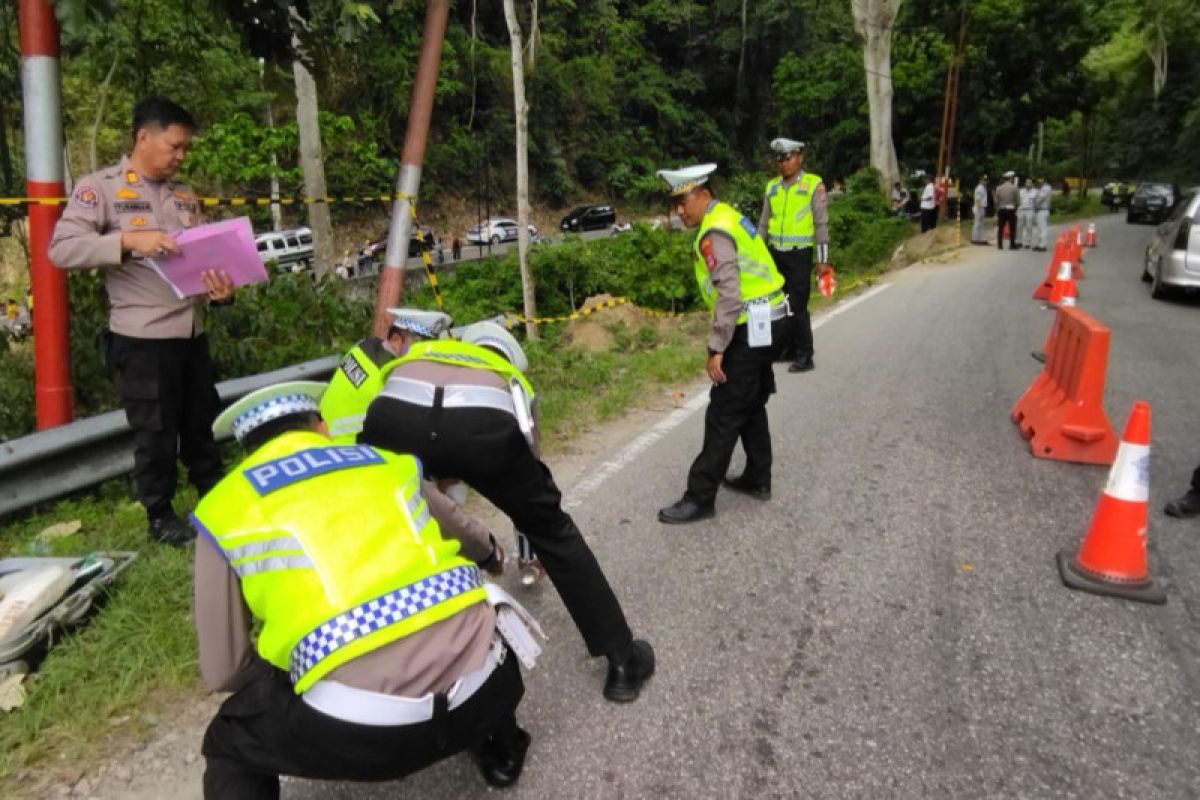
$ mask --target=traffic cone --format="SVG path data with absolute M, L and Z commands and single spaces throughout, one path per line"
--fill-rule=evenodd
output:
M 1073 271 L 1073 262 L 1064 260 L 1058 264 L 1058 270 L 1054 284 L 1047 302 L 1050 307 L 1065 306 L 1074 306 L 1077 298 L 1077 288 Z
M 1127 599 L 1157 604 L 1166 603 L 1166 595 L 1148 574 L 1146 553 L 1150 452 L 1150 406 L 1139 400 L 1133 406 L 1104 490 L 1098 501 L 1092 520 L 1077 554 L 1073 556 L 1066 550 L 1058 552 L 1057 563 L 1063 583 L 1070 588 Z
M 1094 222 L 1089 222 L 1085 238 L 1085 245 L 1090 248 L 1096 247 L 1097 236 L 1096 235 L 1096 227 Z

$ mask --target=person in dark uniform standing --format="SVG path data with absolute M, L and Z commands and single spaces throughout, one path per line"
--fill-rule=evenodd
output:
M 436 340 L 413 343 L 391 370 L 380 394 L 370 403 L 358 442 L 397 452 L 410 453 L 419 459 L 429 478 L 455 477 L 480 493 L 511 519 L 517 529 L 528 537 L 592 656 L 606 656 L 609 664 L 603 694 L 611 702 L 632 702 L 655 670 L 655 656 L 649 643 L 634 639 L 622 609 L 597 560 L 572 518 L 562 509 L 562 497 L 547 466 L 537 457 L 532 408 L 535 393 L 524 376 L 527 358 L 515 339 L 495 322 L 479 322 L 462 330 L 462 341 Z
M 228 408 L 213 425 L 216 432 L 235 436 L 247 456 L 200 502 L 192 519 L 200 534 L 195 553 L 195 621 L 201 675 L 212 690 L 233 692 L 214 717 L 203 739 L 205 799 L 279 798 L 281 774 L 328 780 L 377 781 L 401 778 L 464 749 L 473 756 L 486 783 L 502 788 L 518 780 L 531 737 L 517 725 L 515 711 L 524 691 L 517 660 L 530 667 L 541 649 L 530 634 L 538 625 L 500 587 L 485 583 L 440 520 L 414 457 L 329 441 L 317 410 L 324 383 L 292 382 L 255 391 Z M 260 622 L 252 639 L 250 616 Z
M 832 270 L 829 260 L 827 195 L 820 176 L 803 170 L 804 143 L 779 137 L 772 144 L 779 176 L 767 183 L 758 229 L 784 279 L 792 314 L 789 333 L 784 336 L 780 357 L 793 362 L 787 370 L 793 374 L 814 369 L 813 335 L 808 307 L 815 258 L 818 278 Z
M 204 321 L 206 304 L 231 302 L 234 290 L 227 272 L 214 270 L 203 273 L 208 295 L 180 299 L 147 260 L 181 251 L 171 233 L 200 223 L 198 202 L 192 188 L 173 180 L 191 144 L 195 123 L 186 110 L 161 96 L 141 100 L 133 109 L 133 150 L 120 163 L 80 178 L 54 233 L 48 251 L 53 264 L 63 269 L 102 269 L 109 302 L 108 360 L 118 373 L 117 386 L 129 425 L 134 431 L 134 475 L 137 497 L 148 513 L 150 538 L 179 547 L 195 538 L 192 529 L 176 516 L 172 504 L 177 482 L 176 456 L 188 467 L 188 477 L 202 496 L 223 477 L 223 465 L 210 428 L 219 407 Z
M 693 247 L 693 267 L 702 298 L 713 316 L 706 369 L 713 386 L 705 419 L 704 443 L 689 472 L 686 491 L 679 501 L 658 511 L 658 520 L 668 524 L 688 523 L 713 517 L 719 484 L 764 501 L 770 497 L 772 454 L 766 404 L 775 387 L 772 363 L 787 332 L 787 302 L 783 278 L 754 225 L 732 207 L 717 200 L 707 182 L 717 165 L 711 163 L 657 172 L 669 185 L 673 208 L 687 228 L 699 228 Z M 738 477 L 725 476 L 739 438 L 746 453 L 746 470 Z

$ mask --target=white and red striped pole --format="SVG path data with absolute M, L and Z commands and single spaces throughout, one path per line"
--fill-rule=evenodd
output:
M 50 0 L 18 0 L 18 20 L 22 60 L 21 73 L 23 100 L 26 191 L 29 198 L 60 198 L 65 194 L 59 56 L 59 31 Z M 70 380 L 66 273 L 52 266 L 47 252 L 53 229 L 61 213 L 61 206 L 56 202 L 40 203 L 34 200 L 28 207 L 35 364 L 36 423 L 39 430 L 64 424 L 73 418 Z

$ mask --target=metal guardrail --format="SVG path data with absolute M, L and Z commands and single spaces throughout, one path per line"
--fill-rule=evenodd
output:
M 0 515 L 24 509 L 44 501 L 57 498 L 130 472 L 133 466 L 132 435 L 123 411 L 114 411 L 5 442 L 0 442 Z M 300 380 L 319 380 L 332 374 L 339 362 L 339 356 L 331 356 L 261 374 L 225 381 L 216 386 L 221 401 L 228 403 L 257 389 L 283 381 Z

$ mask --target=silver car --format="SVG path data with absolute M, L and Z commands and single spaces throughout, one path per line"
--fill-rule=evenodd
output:
M 1164 299 L 1170 290 L 1178 288 L 1200 289 L 1200 187 L 1193 187 L 1184 191 L 1178 202 L 1159 226 L 1146 249 L 1142 280 L 1151 284 L 1151 294 L 1156 299 Z

